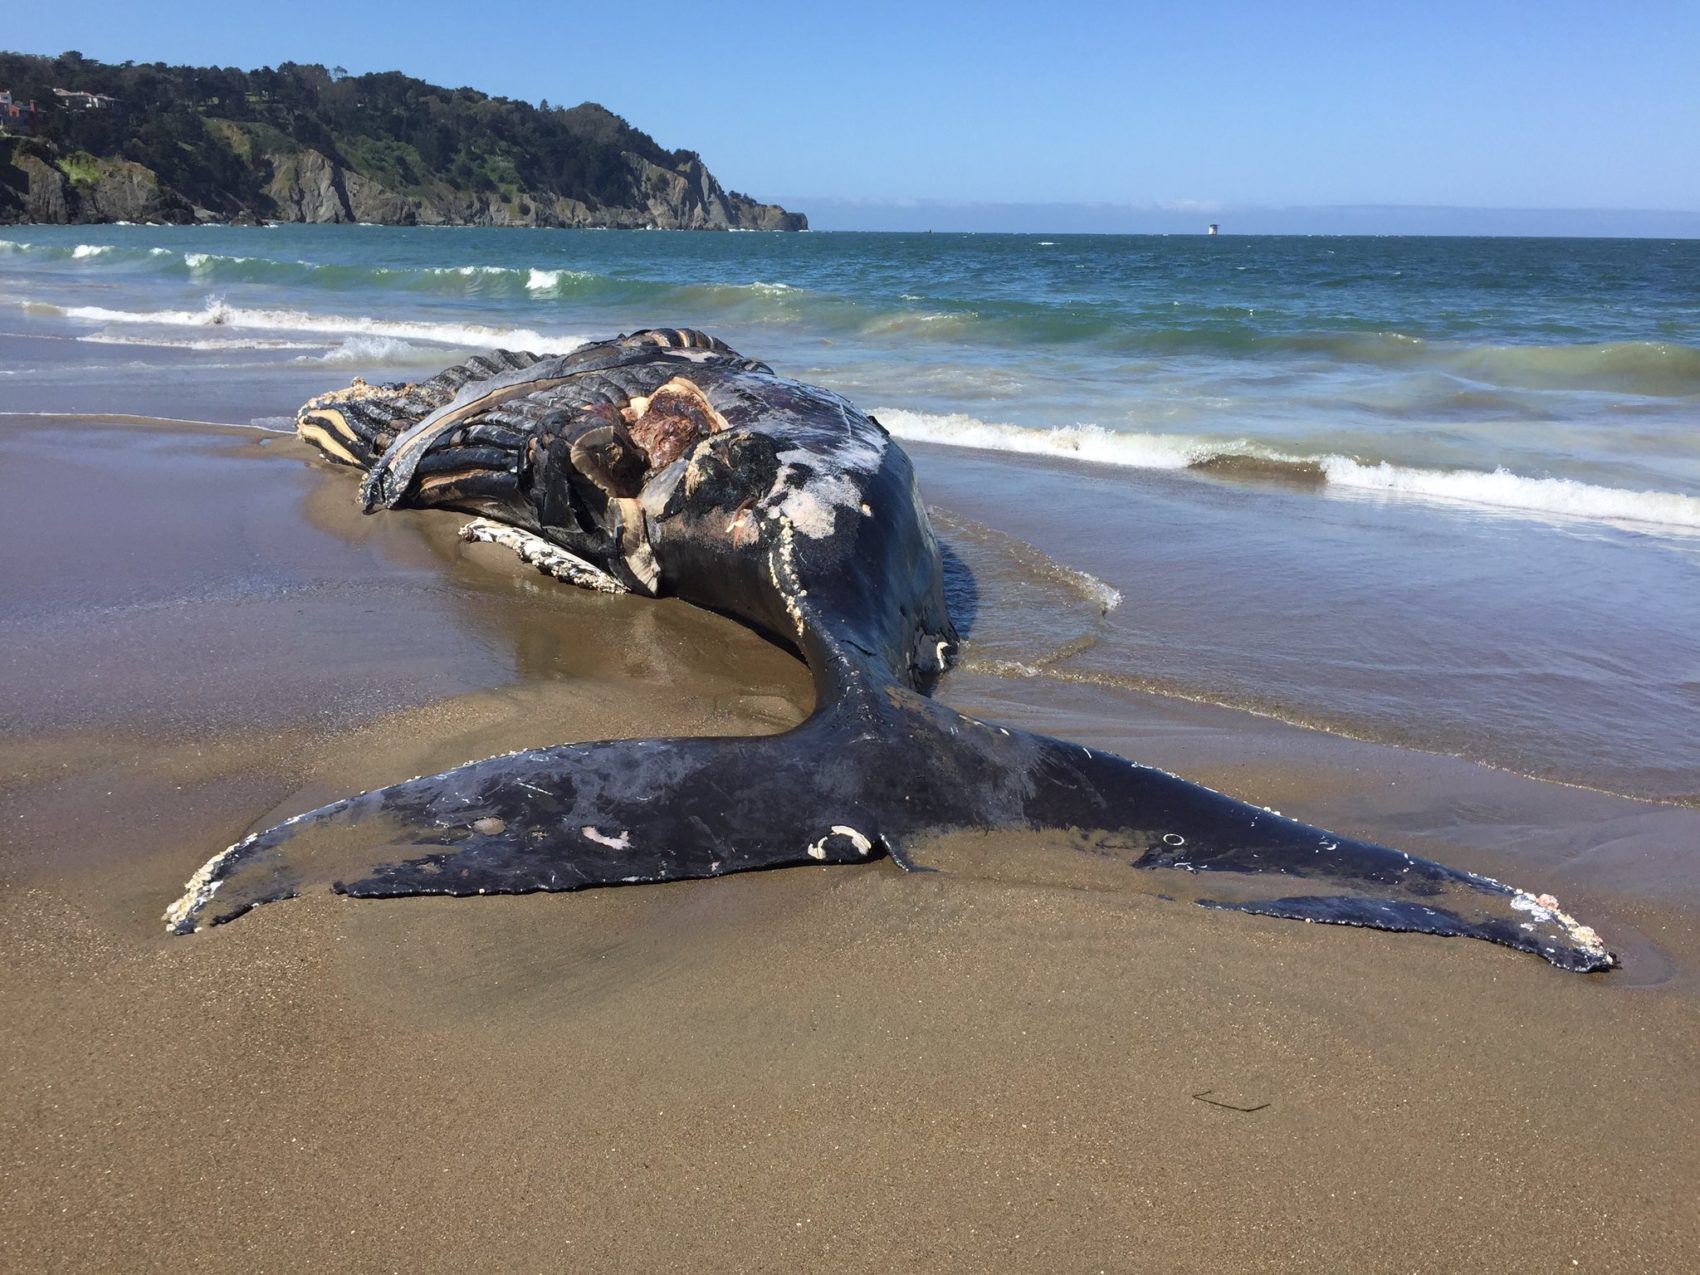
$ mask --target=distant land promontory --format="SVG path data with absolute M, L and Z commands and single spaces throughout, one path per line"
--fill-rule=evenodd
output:
M 470 88 L 447 89 L 395 72 L 348 76 L 342 69 L 290 63 L 254 70 L 100 63 L 70 51 L 56 58 L 0 52 L 0 223 L 201 222 L 282 222 L 629 228 L 806 230 L 806 217 L 723 188 L 692 150 L 665 151 L 652 138 L 594 102 L 568 108 L 496 98 Z

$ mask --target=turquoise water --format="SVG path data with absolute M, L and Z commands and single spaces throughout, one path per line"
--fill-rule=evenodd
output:
M 156 332 L 198 348 L 229 349 L 245 340 L 368 366 L 419 367 L 435 362 L 439 343 L 555 347 L 610 330 L 666 321 L 707 326 L 796 370 L 900 415 L 888 424 L 913 438 L 1074 455 L 1131 467 L 1175 468 L 1217 456 L 1323 464 L 1330 482 L 1574 513 L 1608 513 L 1700 528 L 1700 451 L 1692 425 L 1700 390 L 1700 242 L 1676 241 L 810 234 L 705 236 L 326 227 L 226 228 L 76 227 L 9 231 L 0 266 L 16 297 L 53 305 L 86 335 L 119 342 Z M 1540 484 L 1543 478 L 1689 497 L 1642 501 Z
M 781 371 L 844 391 L 915 447 L 930 488 L 973 517 L 958 533 L 991 587 L 970 653 L 984 670 L 1147 687 L 1614 790 L 1693 800 L 1700 784 L 1700 241 L 870 234 L 712 235 L 355 227 L 18 227 L 0 231 L 0 330 L 16 338 L 0 371 L 0 407 L 16 411 L 96 410 L 281 424 L 305 395 L 349 379 L 411 379 L 475 347 L 560 349 L 582 340 L 655 324 L 703 326 Z M 1100 582 L 1073 592 L 996 538 L 1008 534 Z

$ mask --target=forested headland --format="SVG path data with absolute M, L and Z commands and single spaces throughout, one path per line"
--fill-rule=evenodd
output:
M 805 217 L 722 188 L 694 151 L 664 149 L 645 133 L 593 102 L 567 108 L 495 97 L 471 88 L 443 88 L 394 71 L 352 76 L 337 68 L 289 63 L 257 70 L 98 62 L 71 51 L 55 58 L 0 52 L 0 146 L 0 222 L 212 221 L 371 222 L 384 224 L 577 226 L 805 230 Z

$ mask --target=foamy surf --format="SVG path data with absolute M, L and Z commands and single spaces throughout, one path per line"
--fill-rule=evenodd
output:
M 255 258 L 249 257 L 197 252 L 183 253 L 183 262 L 191 272 L 201 272 L 213 267 L 230 264 L 245 264 L 253 262 Z
M 587 342 L 586 336 L 544 333 L 532 328 L 385 319 L 368 316 L 315 313 L 293 309 L 252 308 L 228 305 L 220 298 L 211 298 L 201 310 L 170 309 L 134 311 L 94 306 L 50 307 L 67 318 L 105 324 L 170 327 L 214 327 L 282 333 L 313 333 L 340 338 L 355 335 L 424 342 L 458 349 L 511 348 L 563 353 Z
M 199 337 L 177 338 L 148 334 L 102 331 L 72 338 L 78 342 L 90 344 L 189 349 L 204 351 L 318 350 L 323 348 L 323 341 L 302 341 L 279 338 L 249 337 Z
M 1240 441 L 1147 432 L 1119 432 L 1088 424 L 1042 428 L 988 422 L 962 414 L 943 415 L 880 407 L 875 415 L 898 438 L 941 445 L 1051 457 L 1133 469 L 1202 471 L 1320 485 L 1356 492 L 1482 507 L 1526 516 L 1635 525 L 1700 533 L 1700 497 L 1674 492 L 1613 488 L 1560 477 L 1529 477 L 1506 470 L 1431 469 L 1334 455 L 1301 456 Z
M 316 355 L 303 355 L 293 361 L 299 363 L 337 365 L 389 365 L 393 366 L 420 365 L 438 366 L 442 361 L 443 353 L 440 347 L 419 347 L 395 336 L 349 336 L 335 347 Z
M 1700 531 L 1700 498 L 1678 493 L 1610 488 L 1563 478 L 1521 476 L 1501 467 L 1489 472 L 1462 470 L 1431 470 L 1382 462 L 1370 466 L 1345 457 L 1327 457 L 1321 463 L 1330 486 L 1464 503 L 1549 516 L 1615 523 L 1635 523 Z
M 577 270 L 530 268 L 527 274 L 526 288 L 529 293 L 536 295 L 560 294 L 576 286 L 592 284 L 598 281 L 599 277 L 591 273 Z
M 418 266 L 353 264 L 194 250 L 81 243 L 69 246 L 0 239 L 0 253 L 48 262 L 66 260 L 109 268 L 143 265 L 162 273 L 184 272 L 199 282 L 323 288 L 338 291 L 375 286 L 458 295 L 474 294 L 503 296 L 542 295 L 609 284 L 623 289 L 644 286 L 642 281 L 613 282 L 583 270 L 485 264 Z M 777 291 L 786 290 L 787 284 L 757 285 Z M 652 285 L 663 291 L 668 285 Z
M 908 440 L 987 450 L 1048 456 L 1137 469 L 1185 469 L 1209 454 L 1212 445 L 1200 438 L 1144 432 L 1117 432 L 1090 424 L 1038 428 L 988 422 L 963 414 L 935 414 L 883 407 L 876 409 L 877 418 L 896 436 Z

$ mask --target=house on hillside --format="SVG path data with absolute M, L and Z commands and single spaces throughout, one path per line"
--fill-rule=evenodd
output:
M 55 87 L 52 91 L 61 106 L 73 109 L 93 110 L 98 109 L 110 109 L 117 105 L 117 99 L 105 94 L 93 94 L 85 92 L 64 89 Z
M 0 90 L 0 132 L 25 135 L 33 135 L 41 125 L 44 114 L 33 100 L 26 103 L 15 101 L 10 90 Z

